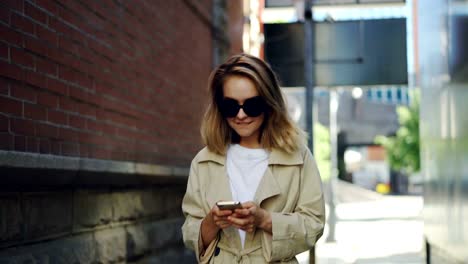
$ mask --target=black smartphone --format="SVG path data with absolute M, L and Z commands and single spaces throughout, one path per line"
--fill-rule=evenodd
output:
M 233 210 L 242 208 L 242 206 L 240 202 L 238 201 L 219 201 L 221 202 L 217 202 L 216 204 L 220 210 Z

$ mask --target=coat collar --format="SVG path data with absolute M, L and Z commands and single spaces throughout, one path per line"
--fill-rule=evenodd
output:
M 268 161 L 269 165 L 299 165 L 303 164 L 303 159 L 300 151 L 296 151 L 290 154 L 283 151 L 277 149 L 273 149 L 270 153 L 269 159 Z M 225 166 L 225 161 L 226 159 L 224 155 L 220 155 L 213 152 L 209 151 L 207 147 L 203 148 L 198 155 L 198 162 L 205 162 L 210 161 L 218 163 Z

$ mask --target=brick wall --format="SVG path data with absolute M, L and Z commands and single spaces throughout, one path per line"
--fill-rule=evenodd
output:
M 242 1 L 234 1 L 228 5 L 212 0 L 136 1 L 108 0 L 1 0 L 0 5 L 0 263 L 194 263 L 194 254 L 183 247 L 180 227 L 183 222 L 181 207 L 190 161 L 201 146 L 199 124 L 205 106 L 207 77 L 216 59 L 241 51 Z M 216 4 L 218 16 L 228 18 L 225 24 L 214 21 L 211 14 Z
M 102 1 L 70 0 L 64 1 L 42 0 L 32 1 L 16 0 L 0 1 L 0 149 L 60 155 L 181 165 L 185 165 L 200 147 L 199 123 L 205 100 L 206 82 L 211 66 L 211 28 L 183 1 Z M 210 14 L 210 1 L 197 1 L 197 6 L 203 14 Z

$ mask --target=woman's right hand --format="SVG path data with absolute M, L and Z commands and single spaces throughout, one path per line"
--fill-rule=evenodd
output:
M 230 210 L 220 210 L 216 204 L 212 207 L 212 208 L 209 214 L 212 218 L 213 223 L 217 226 L 218 229 L 224 229 L 230 227 L 231 225 L 230 221 L 228 221 L 228 216 L 230 216 L 233 212 Z
M 226 218 L 233 213 L 231 210 L 220 210 L 215 204 L 210 211 L 205 217 L 202 222 L 201 227 L 201 235 L 204 248 L 208 247 L 212 240 L 214 240 L 219 230 L 231 226 L 230 222 Z

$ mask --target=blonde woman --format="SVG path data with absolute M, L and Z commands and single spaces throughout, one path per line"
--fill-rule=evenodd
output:
M 320 177 L 315 161 L 309 150 L 304 144 L 304 134 L 291 120 L 288 116 L 284 100 L 275 74 L 265 62 L 258 58 L 243 53 L 232 57 L 213 71 L 209 80 L 210 101 L 204 117 L 201 129 L 202 137 L 206 146 L 193 159 L 182 209 L 186 219 L 182 228 L 184 244 L 195 251 L 199 263 L 297 263 L 295 255 L 312 248 L 323 232 L 325 217 L 323 196 Z

